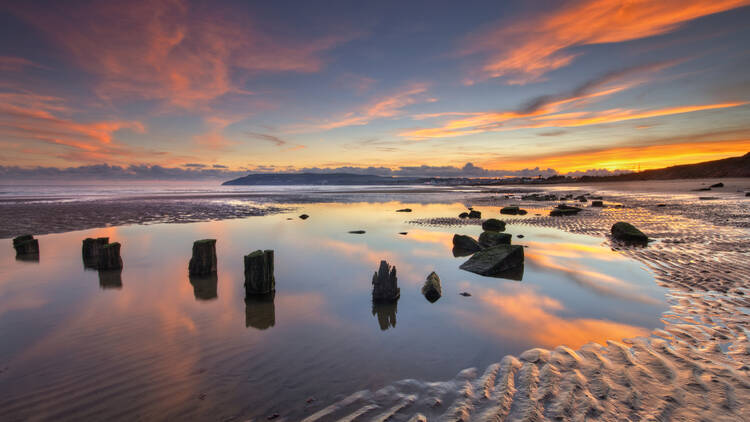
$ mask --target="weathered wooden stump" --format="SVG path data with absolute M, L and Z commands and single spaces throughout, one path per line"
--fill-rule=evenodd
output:
M 206 275 L 216 273 L 217 269 L 216 243 L 216 239 L 202 239 L 194 242 L 192 249 L 192 256 L 189 262 L 189 275 L 193 276 L 202 275 Z
M 275 292 L 274 263 L 274 254 L 273 250 L 258 250 L 244 257 L 244 264 L 245 280 L 244 284 L 246 293 L 246 297 L 254 295 L 266 295 Z
M 24 236 L 19 236 L 13 239 L 13 246 L 16 252 L 16 257 L 21 257 L 37 255 L 39 254 L 39 244 L 37 239 L 34 239 L 32 235 L 22 235 Z
M 82 241 L 82 258 L 84 263 L 84 267 L 89 268 L 94 268 L 98 266 L 98 259 L 101 248 L 110 242 L 108 237 L 101 237 L 99 238 L 87 238 Z
M 97 266 L 98 270 L 114 270 L 123 268 L 123 262 L 120 255 L 121 244 L 117 242 L 113 242 L 102 246 L 99 251 Z
M 400 296 L 400 289 L 397 284 L 396 270 L 395 266 L 391 267 L 385 260 L 381 260 L 378 271 L 374 273 L 372 280 L 373 289 L 372 294 L 373 301 L 378 302 L 392 302 L 398 300 Z

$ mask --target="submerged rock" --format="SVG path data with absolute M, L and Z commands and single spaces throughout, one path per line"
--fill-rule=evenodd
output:
M 407 232 L 399 232 L 400 235 L 406 235 L 409 233 Z
M 725 185 L 721 182 L 715 184 L 711 185 L 710 184 L 710 188 L 723 188 L 724 186 Z
M 481 212 L 476 210 L 473 210 L 473 209 L 469 212 L 468 217 L 468 218 L 475 219 L 480 219 L 481 217 Z
M 552 210 L 550 212 L 550 216 L 566 216 L 575 215 L 579 213 L 582 209 L 577 207 L 565 205 L 566 204 L 562 204 L 557 206 Z
M 33 238 L 33 235 L 24 235 L 13 238 L 13 246 L 16 252 L 16 257 L 24 257 L 39 256 L 39 245 L 38 240 Z
M 364 234 L 367 232 L 364 230 L 352 230 L 354 231 L 350 231 L 347 233 L 354 234 Z
M 193 288 L 195 299 L 205 301 L 215 299 L 218 297 L 217 290 L 218 278 L 216 272 L 205 275 L 189 275 L 189 281 Z
M 82 241 L 82 257 L 85 267 L 90 268 L 94 268 L 98 266 L 98 258 L 102 247 L 109 243 L 109 237 L 102 237 L 98 238 L 87 238 Z
M 408 208 L 403 208 L 405 209 L 399 209 L 395 211 L 397 212 L 412 212 L 412 209 Z
M 461 219 L 464 219 L 469 218 L 469 213 L 465 212 L 461 212 L 463 213 L 460 213 L 458 217 Z
M 524 261 L 524 256 L 523 247 L 516 245 L 497 245 L 480 251 L 476 253 L 468 260 L 460 266 L 461 269 L 486 276 L 494 276 L 509 270 L 523 265 Z
M 557 196 L 552 194 L 544 194 L 535 193 L 531 194 L 522 196 L 523 201 L 524 200 L 541 201 L 557 201 Z
M 398 300 L 400 296 L 400 288 L 398 287 L 396 270 L 395 266 L 391 267 L 385 260 L 381 260 L 378 271 L 373 274 L 372 283 L 373 288 L 372 293 L 372 299 L 376 302 L 389 302 Z
M 462 292 L 458 294 L 465 297 L 471 297 L 472 295 L 470 293 L 466 292 Z
M 469 236 L 464 235 L 454 234 L 453 241 L 454 251 L 457 250 L 472 253 L 480 250 L 481 248 L 479 244 L 476 240 Z
M 490 218 L 482 223 L 482 229 L 486 231 L 504 231 L 506 224 L 505 222 L 494 218 Z
M 436 302 L 442 295 L 441 282 L 439 277 L 434 271 L 428 275 L 424 284 L 421 291 L 427 300 L 432 303 Z
M 478 243 L 481 248 L 487 248 L 498 245 L 503 244 L 511 244 L 512 235 L 507 233 L 502 233 L 490 231 L 484 231 L 479 237 Z
M 114 270 L 123 268 L 123 262 L 120 253 L 121 246 L 119 242 L 114 242 L 101 246 L 98 256 L 97 267 L 100 270 Z
M 604 206 L 603 201 L 599 200 L 593 200 L 591 204 L 592 207 L 602 207 Z
M 274 250 L 257 250 L 245 256 L 244 257 L 244 270 L 245 280 L 244 284 L 246 297 L 254 295 L 266 295 L 275 292 L 274 263 Z
M 275 292 L 263 295 L 254 295 L 245 298 L 245 328 L 252 327 L 259 330 L 265 330 L 275 325 Z
M 372 315 L 377 318 L 380 329 L 384 331 L 390 328 L 396 328 L 397 301 L 388 303 L 376 302 L 372 302 Z
M 624 222 L 616 222 L 611 228 L 611 233 L 612 237 L 618 240 L 633 243 L 637 243 L 646 244 L 648 241 L 648 237 L 642 232 L 630 223 Z
M 216 244 L 216 239 L 204 239 L 195 241 L 192 248 L 192 256 L 189 262 L 189 275 L 205 275 L 217 272 L 217 260 L 215 244 Z
M 521 211 L 519 207 L 517 206 L 507 206 L 502 208 L 501 208 L 500 212 L 501 214 L 512 215 L 518 215 Z

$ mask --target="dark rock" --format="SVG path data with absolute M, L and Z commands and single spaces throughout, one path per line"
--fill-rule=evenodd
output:
M 412 209 L 408 208 L 406 208 L 402 209 L 396 210 L 396 212 L 412 212 Z
M 462 293 L 458 293 L 462 296 L 467 297 L 471 297 L 472 295 L 470 293 L 466 292 L 460 292 Z
M 526 215 L 528 212 L 524 209 L 519 209 L 518 214 L 519 215 Z
M 407 232 L 399 232 L 400 235 L 406 235 L 409 233 Z
M 611 228 L 611 234 L 613 238 L 621 241 L 633 243 L 644 244 L 648 243 L 648 237 L 642 232 L 630 223 L 624 222 L 616 222 Z
M 505 206 L 507 207 L 503 207 L 500 211 L 501 214 L 511 215 L 515 215 L 519 214 L 520 208 L 517 206 Z
M 305 220 L 309 218 L 309 215 L 305 214 L 301 214 L 299 217 L 300 219 Z
M 575 215 L 579 213 L 582 209 L 577 207 L 570 206 L 563 204 L 557 206 L 550 212 L 550 216 L 566 216 Z
M 82 257 L 85 268 L 96 268 L 98 265 L 99 254 L 102 247 L 109 243 L 109 237 L 102 237 L 98 238 L 87 238 L 82 241 Z
M 381 302 L 372 302 L 372 315 L 377 318 L 380 329 L 384 331 L 390 328 L 396 328 L 397 301 L 385 303 Z
M 390 302 L 398 300 L 400 296 L 400 289 L 398 286 L 395 266 L 391 267 L 385 260 L 381 260 L 378 271 L 374 273 L 372 280 L 373 289 L 372 294 L 373 301 L 378 302 Z
M 468 215 L 468 218 L 474 219 L 478 219 L 481 218 L 481 211 L 471 210 Z
M 506 224 L 505 222 L 494 218 L 490 218 L 482 223 L 482 229 L 486 231 L 504 231 Z
M 524 238 L 524 235 L 522 234 L 518 234 L 517 237 L 520 238 Z
M 699 197 L 699 200 L 716 200 L 720 198 L 717 197 Z
M 480 250 L 481 248 L 476 240 L 469 236 L 454 234 L 453 240 L 454 250 L 466 251 L 467 252 L 472 253 Z
M 39 255 L 39 246 L 38 239 L 34 239 L 32 235 L 23 235 L 25 236 L 20 236 L 13 239 L 13 246 L 16 252 L 16 257 L 33 257 Z M 32 261 L 35 259 L 27 259 Z
M 463 212 L 459 214 L 459 218 L 464 219 L 469 218 L 469 213 L 465 212 Z
M 244 257 L 244 270 L 245 280 L 244 284 L 246 297 L 253 295 L 267 295 L 275 292 L 274 261 L 274 250 L 257 250 L 245 256 Z
M 746 192 L 745 195 L 746 197 L 750 197 L 750 192 Z
M 122 289 L 122 277 L 121 279 L 122 269 L 111 269 L 109 270 L 99 270 L 98 272 L 99 284 L 101 289 Z
M 352 230 L 354 231 L 350 231 L 347 233 L 354 234 L 364 234 L 367 232 L 363 230 Z
M 602 207 L 604 206 L 603 201 L 599 200 L 593 200 L 591 204 L 592 207 Z
M 245 328 L 252 327 L 259 330 L 265 330 L 275 325 L 275 292 L 267 294 L 249 296 L 245 298 Z
M 436 302 L 442 295 L 441 282 L 439 277 L 434 271 L 428 275 L 424 284 L 421 291 L 427 300 L 432 303 Z
M 114 270 L 123 268 L 123 262 L 120 253 L 121 246 L 119 242 L 114 242 L 101 246 L 98 256 L 97 267 L 100 270 Z
M 710 188 L 723 188 L 724 186 L 725 185 L 721 182 L 715 184 L 711 185 L 710 184 Z
M 480 251 L 476 253 L 459 267 L 464 270 L 487 276 L 491 276 L 499 274 L 516 267 L 523 265 L 524 259 L 523 247 L 516 245 L 497 245 Z
M 507 233 L 503 233 L 490 231 L 484 231 L 479 237 L 478 243 L 481 248 L 487 248 L 498 245 L 503 244 L 510 244 L 511 242 L 512 235 Z
M 541 201 L 557 201 L 557 196 L 552 194 L 544 194 L 535 193 L 531 194 L 522 196 L 523 201 L 524 200 Z
M 658 204 L 655 206 L 660 207 L 666 207 L 666 204 Z
M 218 277 L 215 271 L 205 275 L 189 275 L 189 281 L 193 288 L 195 299 L 205 301 L 216 299 L 218 297 L 217 292 Z
M 215 244 L 216 244 L 216 239 L 202 239 L 194 242 L 192 249 L 192 256 L 189 262 L 189 275 L 205 275 L 217 272 L 217 260 Z

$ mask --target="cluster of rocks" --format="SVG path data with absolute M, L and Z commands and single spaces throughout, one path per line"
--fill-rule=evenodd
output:
M 474 219 L 480 219 L 481 217 L 481 212 L 473 209 L 469 207 L 469 211 L 460 213 L 458 217 L 462 219 L 467 219 L 465 218 Z
M 504 232 L 506 223 L 496 219 L 489 219 L 482 224 L 483 230 L 478 240 L 466 235 L 455 234 L 453 238 L 453 256 L 470 256 L 470 258 L 459 267 L 464 270 L 487 276 L 505 277 L 508 272 L 523 270 L 524 256 L 523 247 L 511 244 L 512 235 Z M 512 279 L 520 279 L 519 275 L 514 275 Z

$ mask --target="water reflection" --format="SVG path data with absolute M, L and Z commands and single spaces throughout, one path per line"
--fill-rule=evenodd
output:
M 275 325 L 275 293 L 271 293 L 267 295 L 256 295 L 245 297 L 245 327 L 252 327 L 261 330 L 265 330 Z
M 197 276 L 189 276 L 189 281 L 193 288 L 194 296 L 196 300 L 205 301 L 216 299 L 218 296 L 217 291 L 218 277 L 216 273 L 210 273 L 212 274 Z
M 384 331 L 396 327 L 397 301 L 389 303 L 372 302 L 372 315 L 376 316 L 381 330 Z
M 15 259 L 18 261 L 27 262 L 38 262 L 40 261 L 40 257 L 38 253 L 34 253 L 36 254 L 24 254 L 16 255 Z
M 115 270 L 100 270 L 98 273 L 99 280 L 99 284 L 102 289 L 122 289 L 122 281 L 121 277 L 122 271 L 120 268 Z

